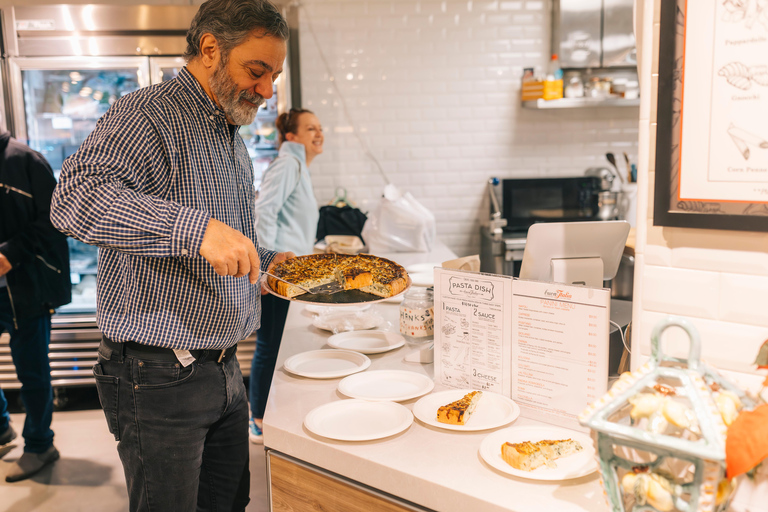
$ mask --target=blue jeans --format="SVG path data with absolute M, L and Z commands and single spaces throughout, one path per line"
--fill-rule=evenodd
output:
M 24 452 L 43 453 L 53 445 L 54 434 L 50 427 L 53 413 L 53 396 L 48 353 L 50 340 L 51 318 L 48 314 L 18 322 L 18 329 L 14 324 L 9 296 L 5 287 L 0 289 L 0 332 L 5 331 L 9 333 L 12 358 L 18 378 L 22 385 L 20 394 L 26 411 L 25 421 L 22 434 L 25 441 Z M 9 427 L 10 417 L 7 411 L 7 400 L 0 389 L 0 434 Z
M 252 418 L 263 419 L 267 401 L 286 320 L 290 301 L 282 299 L 272 295 L 262 295 L 261 300 L 262 313 L 261 318 L 261 326 L 257 331 L 257 343 L 255 352 L 252 360 L 251 371 L 249 379 L 249 391 Z
M 117 449 L 124 468 L 131 511 L 189 512 L 194 511 L 242 512 L 248 503 L 250 486 L 248 426 L 248 407 L 242 374 L 234 354 L 220 363 L 215 360 L 202 362 L 196 361 L 186 367 L 172 361 L 161 361 L 124 354 L 123 347 L 113 350 L 102 341 L 94 371 L 99 398 L 107 420 L 108 428 L 118 442 Z

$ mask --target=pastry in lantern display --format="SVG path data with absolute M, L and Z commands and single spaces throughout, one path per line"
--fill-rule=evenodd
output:
M 582 424 L 592 429 L 601 465 L 603 485 L 612 510 L 616 512 L 641 510 L 663 512 L 725 512 L 736 487 L 730 463 L 725 461 L 735 452 L 727 449 L 727 445 L 743 446 L 744 435 L 734 435 L 734 428 L 761 409 L 752 398 L 717 372 L 700 361 L 701 348 L 698 333 L 687 320 L 671 317 L 659 323 L 651 334 L 651 359 L 630 373 L 622 375 L 608 393 L 589 406 L 579 417 Z M 666 356 L 660 348 L 660 337 L 664 330 L 672 326 L 682 328 L 688 335 L 690 343 L 688 358 Z M 737 457 L 746 466 L 754 467 L 755 460 Z M 765 437 L 766 454 L 768 454 L 768 436 Z M 764 417 L 768 425 L 768 410 Z
M 657 473 L 647 471 L 647 468 L 633 468 L 633 472 L 628 472 L 622 479 L 621 485 L 625 493 L 633 496 L 637 505 L 642 506 L 650 505 L 661 512 L 669 512 L 675 509 L 674 500 L 674 496 L 679 495 L 683 493 L 681 486 L 672 484 L 669 479 Z

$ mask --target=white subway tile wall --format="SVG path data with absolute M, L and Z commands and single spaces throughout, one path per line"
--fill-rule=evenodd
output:
M 316 112 L 326 131 L 325 153 L 313 162 L 312 171 L 316 195 L 321 205 L 333 199 L 335 187 L 346 187 L 349 197 L 365 211 L 375 206 L 386 182 L 366 152 L 366 147 L 378 159 L 389 180 L 404 191 L 409 191 L 436 215 L 438 236 L 460 256 L 479 252 L 481 222 L 488 218 L 486 183 L 489 178 L 581 175 L 589 166 L 606 165 L 605 152 L 626 152 L 636 162 L 639 109 L 627 108 L 538 111 L 520 108 L 520 83 L 524 67 L 546 68 L 549 57 L 552 1 L 443 0 L 303 0 L 300 12 L 300 42 L 302 106 Z
M 639 206 L 645 214 L 638 217 L 635 289 L 633 310 L 632 367 L 640 366 L 650 355 L 650 337 L 653 327 L 662 319 L 671 314 L 686 318 L 697 328 L 702 340 L 702 359 L 711 365 L 720 368 L 726 376 L 752 391 L 759 391 L 765 372 L 757 370 L 754 360 L 761 345 L 768 337 L 768 302 L 766 295 L 768 284 L 768 234 L 757 233 L 653 226 L 656 103 L 655 90 L 658 80 L 655 69 L 648 69 L 641 78 L 643 96 L 640 126 L 650 126 L 650 137 L 641 137 L 639 149 Z M 736 512 L 768 512 L 768 467 L 764 463 L 756 481 L 744 479 L 729 510 Z M 638 15 L 642 16 L 644 38 L 640 53 L 655 55 L 659 52 L 659 8 L 662 0 L 638 0 Z M 663 335 L 663 350 L 679 357 L 687 357 L 688 340 L 679 329 L 671 329 Z M 654 55 L 652 61 L 655 68 L 658 60 Z

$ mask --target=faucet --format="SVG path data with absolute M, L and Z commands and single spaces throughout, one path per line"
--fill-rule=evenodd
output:
M 489 225 L 491 236 L 494 241 L 502 241 L 503 229 L 507 224 L 507 220 L 501 217 L 502 214 L 500 208 L 494 189 L 499 185 L 500 181 L 498 178 L 494 177 L 488 180 L 488 188 L 493 210 L 490 219 Z

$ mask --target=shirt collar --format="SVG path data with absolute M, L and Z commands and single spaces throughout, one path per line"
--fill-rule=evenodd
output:
M 196 97 L 207 111 L 212 114 L 226 119 L 226 115 L 206 93 L 199 81 L 190 73 L 185 65 L 180 71 L 177 76 L 178 81 L 191 93 L 193 97 Z
M 304 165 L 306 162 L 306 149 L 304 145 L 299 143 L 288 141 L 284 141 L 281 145 L 279 151 L 279 155 L 284 155 L 288 154 L 297 157 Z

